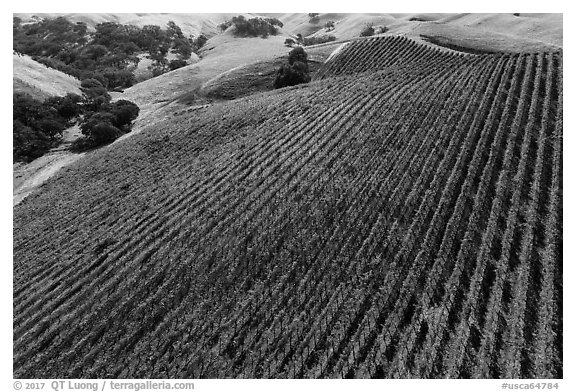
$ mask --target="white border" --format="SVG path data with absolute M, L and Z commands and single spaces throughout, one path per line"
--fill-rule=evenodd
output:
M 12 219 L 12 165 L 10 152 L 11 138 L 8 129 L 11 104 L 11 85 L 8 68 L 12 62 L 8 56 L 11 52 L 11 32 L 12 14 L 19 12 L 80 12 L 84 13 L 135 12 L 227 13 L 244 12 L 308 12 L 312 10 L 320 12 L 376 12 L 395 13 L 438 12 L 525 12 L 564 13 L 564 57 L 566 73 L 564 77 L 564 109 L 572 108 L 573 67 L 572 46 L 573 29 L 571 11 L 565 3 L 555 0 L 542 1 L 526 0 L 505 1 L 487 0 L 472 3 L 441 0 L 431 1 L 388 2 L 380 1 L 352 1 L 336 3 L 323 0 L 313 4 L 305 0 L 278 1 L 250 0 L 238 2 L 224 1 L 215 2 L 181 1 L 167 4 L 163 2 L 129 2 L 114 0 L 100 0 L 96 2 L 28 0 L 24 2 L 3 2 L 1 18 L 3 31 L 2 37 L 3 69 L 2 117 L 5 126 L 1 136 L 2 146 L 1 163 L 2 203 L 2 253 L 6 255 L 0 264 L 0 298 L 2 321 L 0 328 L 1 345 L 0 362 L 0 390 L 8 391 L 12 390 Z M 357 388 L 376 391 L 397 390 L 465 391 L 498 391 L 504 380 L 274 380 L 195 380 L 195 390 L 231 390 L 246 391 L 293 390 L 323 390 L 346 391 Z M 571 200 L 574 200 L 574 180 L 570 177 L 576 165 L 571 152 L 574 146 L 574 122 L 571 110 L 565 110 L 564 115 L 565 142 L 564 147 L 564 167 L 563 200 L 568 201 L 564 203 L 564 244 L 564 282 L 564 310 L 564 380 L 559 380 L 560 390 L 576 391 L 575 372 L 573 355 L 574 349 L 574 319 L 570 307 L 574 292 L 571 280 L 574 276 L 573 257 L 575 251 L 568 245 L 574 243 L 572 223 L 576 218 Z

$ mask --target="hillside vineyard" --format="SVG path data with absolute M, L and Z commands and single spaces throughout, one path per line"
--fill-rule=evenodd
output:
M 14 209 L 14 378 L 224 378 L 235 377 L 262 378 L 372 377 L 377 378 L 562 378 L 562 53 L 465 55 L 432 48 L 405 38 L 395 37 L 352 41 L 320 69 L 312 83 L 174 113 L 162 127 L 150 128 L 76 163 Z

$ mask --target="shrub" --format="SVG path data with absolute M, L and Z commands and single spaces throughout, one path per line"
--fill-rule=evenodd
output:
M 193 43 L 194 51 L 197 52 L 200 48 L 204 46 L 208 40 L 208 39 L 205 35 L 201 34 L 193 41 Z
M 284 41 L 284 45 L 290 47 L 291 47 L 297 42 L 290 38 L 288 38 Z
M 80 124 L 80 128 L 85 137 L 75 143 L 71 148 L 74 151 L 80 151 L 96 147 L 103 144 L 111 142 L 120 136 L 122 133 L 129 132 L 132 121 L 136 119 L 139 113 L 139 107 L 132 102 L 125 100 L 120 100 L 106 106 L 104 111 L 100 111 L 88 113 Z
M 308 61 L 307 54 L 303 48 L 301 47 L 296 47 L 290 51 L 288 57 L 288 61 L 290 65 L 294 64 L 294 62 L 299 61 L 307 64 Z
M 52 142 L 49 137 L 42 132 L 29 126 L 27 126 L 18 120 L 13 120 L 13 162 L 20 161 L 29 162 L 45 154 L 52 146 Z
M 275 89 L 309 82 L 311 79 L 309 75 L 309 70 L 307 60 L 307 54 L 302 47 L 298 47 L 291 50 L 288 57 L 288 64 L 281 66 L 278 71 L 274 83 L 274 87 Z
M 321 44 L 323 43 L 335 41 L 336 37 L 333 35 L 322 35 L 322 36 L 306 38 L 303 39 L 303 44 L 306 46 Z
M 334 29 L 335 28 L 335 24 L 334 21 L 328 21 L 325 23 L 325 27 L 327 31 L 330 31 Z
M 30 161 L 41 156 L 56 144 L 63 130 L 68 127 L 69 117 L 79 113 L 81 107 L 73 103 L 79 97 L 72 94 L 66 97 L 54 97 L 42 102 L 38 101 L 28 94 L 16 93 L 13 96 L 13 160 L 18 161 Z M 68 108 L 71 112 L 67 112 Z
M 371 24 L 367 24 L 363 29 L 360 34 L 361 37 L 373 36 L 375 34 L 375 30 L 373 25 Z
M 111 98 L 106 88 L 102 86 L 99 87 L 84 88 L 80 88 L 84 94 L 90 99 L 102 98 L 105 101 L 110 101 Z
M 137 118 L 139 114 L 139 107 L 131 101 L 125 100 L 118 100 L 112 104 L 111 110 L 110 112 L 114 115 L 114 119 L 111 123 L 118 128 L 128 130 L 133 120 Z
M 275 18 L 265 18 L 264 20 L 270 24 L 274 26 L 277 26 L 281 28 L 283 27 L 283 24 L 279 19 Z
M 136 80 L 134 74 L 130 71 L 123 69 L 107 68 L 102 72 L 102 76 L 107 79 L 106 87 L 111 90 L 114 90 L 120 88 L 127 88 L 135 84 Z M 103 93 L 99 95 L 104 95 Z
M 38 120 L 35 125 L 40 130 L 48 137 L 54 139 L 59 135 L 61 135 L 63 130 L 67 128 L 67 125 L 64 119 L 53 116 L 54 117 L 49 117 Z
M 308 13 L 309 18 L 309 23 L 314 24 L 320 23 L 319 22 L 319 13 Z
M 155 77 L 159 76 L 163 74 L 167 71 L 164 67 L 160 66 L 149 66 L 148 69 L 150 69 L 152 73 L 152 76 Z
M 32 126 L 33 123 L 44 116 L 45 108 L 40 101 L 37 100 L 28 94 L 22 93 L 13 93 L 13 119 L 18 120 L 23 124 L 27 126 Z
M 232 26 L 232 21 L 228 20 L 218 25 L 218 28 L 223 32 L 227 30 L 228 28 Z
M 103 87 L 103 85 L 101 81 L 97 80 L 92 78 L 93 79 L 86 79 L 81 81 L 81 88 L 85 88 L 88 89 L 96 87 Z
M 109 112 L 94 112 L 87 115 L 84 119 L 80 124 L 80 128 L 83 134 L 87 136 L 90 136 L 93 128 L 97 125 L 103 123 L 107 123 L 111 125 L 116 121 L 116 116 Z
M 106 89 L 99 80 L 93 79 L 86 79 L 81 82 L 81 91 L 84 93 L 86 102 L 85 107 L 87 111 L 97 111 L 110 102 L 111 98 Z
M 102 84 L 103 87 L 106 87 L 108 82 L 108 79 L 100 72 L 94 72 L 93 74 L 92 72 L 91 78 L 92 78 L 98 81 Z
M 173 53 L 177 54 L 179 59 L 185 60 L 190 58 L 193 51 L 198 49 L 191 46 L 195 41 L 191 39 L 190 40 L 183 38 L 177 38 L 174 42 L 172 50 Z
M 299 61 L 295 61 L 292 65 L 293 69 L 297 72 L 303 74 L 305 74 L 303 78 L 304 82 L 309 82 L 310 78 L 308 74 L 309 72 L 309 68 L 307 63 L 305 62 Z
M 73 142 L 72 143 L 70 147 L 70 151 L 75 152 L 82 152 L 96 147 L 95 145 L 94 147 L 92 140 L 87 137 L 84 136 L 77 139 Z
M 305 63 L 300 62 L 296 62 L 292 65 L 289 64 L 281 66 L 277 73 L 274 83 L 274 88 L 276 89 L 284 87 L 296 85 L 309 82 L 310 78 L 309 74 L 306 72 L 308 67 Z
M 377 30 L 376 29 L 376 34 L 382 34 L 390 30 L 389 29 L 389 28 L 385 26 L 379 26 Z
M 276 35 L 278 31 L 275 25 L 279 26 L 283 24 L 277 19 L 273 18 L 268 18 L 264 19 L 259 17 L 248 19 L 241 15 L 232 18 L 231 23 L 235 27 L 234 35 L 238 37 L 253 37 L 260 36 L 265 39 L 269 35 Z
M 68 120 L 78 116 L 82 112 L 82 108 L 80 104 L 82 102 L 82 98 L 80 95 L 69 93 L 63 97 L 52 97 L 48 99 L 44 102 L 45 105 L 49 105 L 55 108 L 59 116 Z
M 179 59 L 173 59 L 175 60 L 171 60 L 169 64 L 169 68 L 170 70 L 174 70 L 185 66 L 187 65 L 187 62 L 185 60 Z
M 92 129 L 89 137 L 93 142 L 95 146 L 101 145 L 112 142 L 120 136 L 121 132 L 119 129 L 111 124 L 105 122 L 96 124 Z
M 428 22 L 429 22 L 429 20 L 423 17 L 414 16 L 416 17 L 412 17 L 408 20 L 411 21 Z
M 80 128 L 85 137 L 78 139 L 71 147 L 71 151 L 82 151 L 112 142 L 121 135 L 122 131 L 113 124 L 116 122 L 116 117 L 114 114 L 107 112 L 95 112 L 90 115 L 80 124 Z
M 97 96 L 93 98 L 87 98 L 84 104 L 84 110 L 87 112 L 93 112 L 104 111 L 108 110 L 110 102 L 110 97 L 102 96 Z
M 123 133 L 118 128 L 107 122 L 97 123 L 91 130 L 90 135 L 79 138 L 72 143 L 70 150 L 74 152 L 80 152 L 92 149 L 112 142 L 118 138 Z

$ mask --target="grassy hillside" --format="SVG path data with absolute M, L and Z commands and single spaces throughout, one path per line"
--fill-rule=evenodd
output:
M 137 66 L 134 70 L 134 75 L 137 82 L 139 83 L 154 77 L 151 67 L 153 66 L 153 60 L 149 58 L 144 54 L 137 55 L 140 60 Z M 193 64 L 199 61 L 199 56 L 192 52 L 190 59 L 186 60 L 188 64 Z M 174 53 L 168 53 L 166 57 L 168 61 L 170 61 L 179 58 Z
M 80 87 L 80 81 L 73 77 L 56 70 L 47 67 L 33 60 L 28 56 L 25 55 L 13 54 L 13 92 L 22 92 L 27 93 L 38 99 L 45 99 L 52 96 L 63 96 L 68 93 L 81 94 Z
M 320 36 L 326 34 L 333 34 L 340 40 L 345 40 L 359 36 L 363 28 L 368 24 L 387 27 L 391 33 L 410 33 L 414 35 L 425 34 L 441 37 L 447 40 L 465 41 L 476 40 L 469 45 L 477 45 L 482 41 L 483 46 L 494 46 L 496 51 L 510 51 L 519 52 L 558 48 L 563 46 L 562 14 L 521 14 L 517 16 L 510 14 L 369 14 L 356 13 L 352 14 L 320 13 L 318 23 L 309 23 L 310 19 L 307 14 L 272 14 L 284 21 L 284 29 L 293 34 L 300 33 L 304 36 Z M 327 31 L 324 26 L 327 21 L 331 21 L 335 23 L 333 30 Z
M 14 209 L 14 378 L 377 377 L 562 378 L 562 53 L 510 55 L 458 55 L 422 47 L 400 37 L 353 42 L 335 58 L 343 72 L 325 72 L 324 80 L 179 112 L 135 135 L 81 158 Z
M 438 20 L 439 22 L 453 25 L 469 27 L 509 35 L 507 36 L 521 37 L 540 41 L 561 47 L 563 46 L 563 29 L 562 14 L 520 14 L 516 16 L 512 14 L 457 14 L 457 15 L 446 17 Z
M 301 34 L 306 37 L 316 35 L 333 34 L 339 39 L 347 39 L 359 36 L 360 32 L 366 23 L 373 23 L 377 25 L 388 25 L 397 23 L 397 19 L 387 14 L 370 14 L 322 13 L 318 14 L 318 23 L 310 23 L 310 19 L 307 14 L 297 13 L 291 14 L 275 14 L 284 24 L 284 29 L 294 34 Z M 327 32 L 324 25 L 329 21 L 335 21 L 335 30 Z
M 288 52 L 292 49 L 286 48 L 286 54 L 278 57 L 268 58 L 234 68 L 220 74 L 204 83 L 200 90 L 191 95 L 192 102 L 200 97 L 210 100 L 234 99 L 260 92 L 269 91 L 274 89 L 273 85 L 278 69 L 283 65 L 288 63 Z M 325 61 L 340 44 L 338 43 L 329 43 L 305 48 L 308 56 L 308 62 L 310 74 L 313 75 L 323 66 Z M 187 102 L 189 95 L 185 95 L 178 100 L 181 102 Z
M 203 85 L 213 79 L 236 68 L 243 67 L 259 61 L 269 61 L 272 68 L 275 58 L 286 54 L 291 50 L 284 45 L 285 36 L 271 36 L 266 39 L 258 38 L 234 38 L 231 31 L 209 39 L 201 51 L 202 59 L 196 63 L 145 81 L 125 90 L 123 94 L 113 95 L 117 98 L 129 100 L 135 102 L 143 109 L 142 118 L 148 113 L 152 113 L 159 107 L 184 98 L 189 103 L 195 102 L 204 103 L 204 97 L 199 92 Z
M 189 104 L 206 102 L 205 98 L 242 96 L 255 91 L 265 90 L 272 71 L 277 69 L 278 57 L 287 54 L 290 49 L 285 47 L 283 43 L 287 35 L 304 31 L 302 35 L 325 35 L 323 27 L 326 21 L 335 20 L 335 29 L 328 34 L 335 34 L 340 41 L 356 37 L 367 22 L 390 27 L 389 35 L 404 35 L 423 42 L 422 34 L 428 42 L 439 47 L 478 52 L 530 52 L 557 49 L 562 46 L 536 39 L 538 34 L 533 34 L 531 38 L 523 37 L 524 31 L 517 28 L 508 30 L 507 36 L 498 32 L 496 26 L 505 19 L 518 17 L 501 14 L 475 14 L 475 18 L 461 14 L 320 14 L 318 24 L 310 24 L 307 14 L 268 14 L 282 19 L 284 26 L 279 35 L 265 39 L 257 38 L 234 38 L 230 31 L 212 37 L 201 51 L 202 59 L 197 63 L 141 83 L 127 90 L 119 97 L 137 102 L 144 109 L 142 117 L 148 112 L 153 113 L 160 106 L 179 100 Z M 540 34 L 544 35 L 562 25 L 556 14 L 533 15 L 532 21 L 525 17 L 522 26 L 540 25 Z M 247 81 L 248 89 L 236 95 L 237 87 L 241 87 L 243 76 Z M 331 50 L 339 43 L 330 43 L 326 49 Z M 306 48 L 308 52 L 312 53 L 320 49 Z M 321 58 L 325 59 L 327 55 L 323 49 Z M 488 28 L 478 29 L 483 22 Z M 264 82 L 255 76 L 263 76 Z M 433 22 L 421 22 L 426 19 Z
M 562 48 L 562 44 L 558 45 L 543 41 L 522 36 L 511 35 L 475 27 L 469 27 L 452 24 L 436 22 L 410 22 L 410 23 L 398 26 L 393 26 L 388 33 L 395 34 L 403 34 L 421 36 L 429 39 L 440 46 L 444 46 L 460 50 L 476 52 L 484 52 L 521 53 L 552 50 L 558 50 Z

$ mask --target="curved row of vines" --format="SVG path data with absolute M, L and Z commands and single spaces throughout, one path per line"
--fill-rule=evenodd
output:
M 225 378 L 409 377 L 562 378 L 562 53 L 472 56 L 436 51 L 402 37 L 355 41 L 334 57 L 308 86 L 252 96 L 175 115 L 164 127 L 146 131 L 81 160 L 14 210 L 14 378 Z

